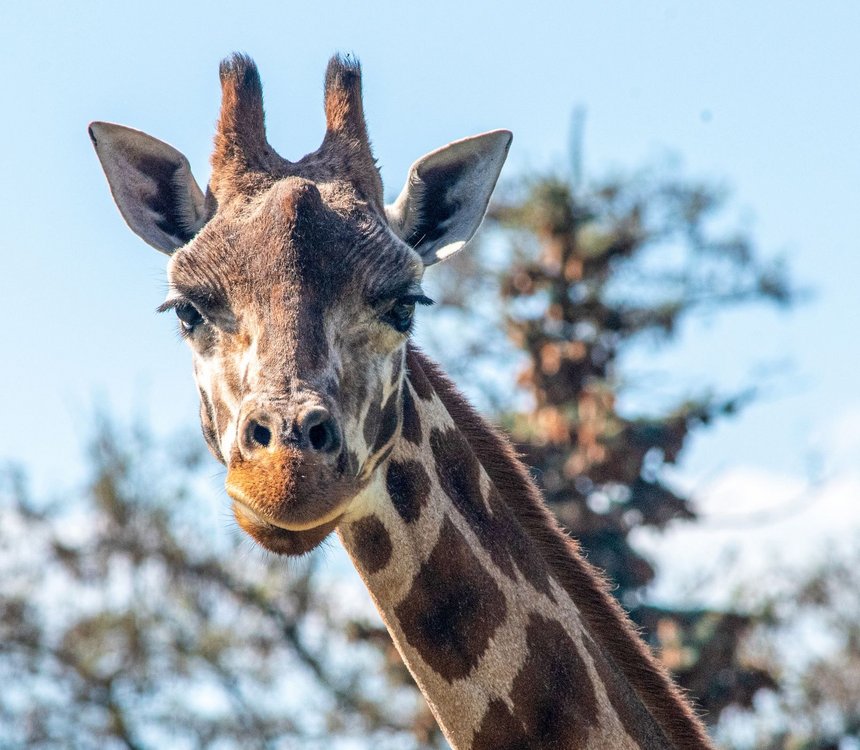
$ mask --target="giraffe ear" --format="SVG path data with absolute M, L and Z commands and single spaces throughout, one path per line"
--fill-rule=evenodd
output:
M 106 175 L 113 197 L 123 217 L 131 229 L 149 244 L 168 255 L 190 241 L 206 222 L 211 214 L 207 209 L 207 201 L 191 173 L 187 158 L 173 147 L 142 132 L 112 123 L 94 122 L 89 125 L 89 134 Z
M 460 250 L 473 236 L 482 222 L 492 193 L 507 155 L 513 136 L 508 130 L 496 130 L 451 143 L 424 156 L 411 166 L 406 184 L 396 201 L 385 209 L 390 226 L 397 235 L 416 250 L 428 266 L 446 258 Z

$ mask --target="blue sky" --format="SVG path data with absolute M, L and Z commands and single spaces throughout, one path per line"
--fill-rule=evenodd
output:
M 219 101 L 217 62 L 235 49 L 255 56 L 264 77 L 270 140 L 286 157 L 296 158 L 317 146 L 323 134 L 321 87 L 326 60 L 335 51 L 354 51 L 364 63 L 366 112 L 388 195 L 395 196 L 413 159 L 455 138 L 502 126 L 516 135 L 505 176 L 567 163 L 568 126 L 574 105 L 586 107 L 585 165 L 589 175 L 634 168 L 675 155 L 690 176 L 712 178 L 734 189 L 733 209 L 767 253 L 785 252 L 796 280 L 814 291 L 814 299 L 787 315 L 752 308 L 686 326 L 679 349 L 638 351 L 633 365 L 665 373 L 680 393 L 709 384 L 725 391 L 767 375 L 766 395 L 743 415 L 695 440 L 678 480 L 694 484 L 741 465 L 772 474 L 797 476 L 815 451 L 828 451 L 827 435 L 860 409 L 856 372 L 860 359 L 858 279 L 860 275 L 860 99 L 859 4 L 851 2 L 788 3 L 702 2 L 388 3 L 340 3 L 243 2 L 169 3 L 156 0 L 145 3 L 8 3 L 0 13 L 0 40 L 7 62 L 2 88 L 7 115 L 0 120 L 4 149 L 0 201 L 4 230 L 0 298 L 3 302 L 0 457 L 24 461 L 43 488 L 76 475 L 94 404 L 105 402 L 121 414 L 146 416 L 160 431 L 195 424 L 197 407 L 188 354 L 174 333 L 174 320 L 153 314 L 164 293 L 164 258 L 128 231 L 115 208 L 85 132 L 89 119 L 126 123 L 168 141 L 186 153 L 200 182 L 207 178 L 209 149 Z M 846 450 L 845 466 L 858 457 L 860 438 Z

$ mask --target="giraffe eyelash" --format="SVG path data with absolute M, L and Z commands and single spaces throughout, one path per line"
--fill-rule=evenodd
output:
M 415 304 L 425 306 L 435 305 L 435 301 L 422 294 L 407 294 L 397 298 L 395 302 L 402 304 Z
M 157 307 L 156 306 L 155 312 L 161 314 L 170 311 L 183 302 L 182 298 L 172 298 L 165 301 Z

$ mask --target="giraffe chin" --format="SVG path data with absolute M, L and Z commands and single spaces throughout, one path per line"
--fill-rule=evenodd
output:
M 251 461 L 243 461 L 240 456 L 234 456 L 228 467 L 225 488 L 232 500 L 234 514 L 241 528 L 265 548 L 278 554 L 301 555 L 319 545 L 337 525 L 351 499 L 355 496 L 357 480 L 320 461 L 309 460 L 297 450 L 284 449 Z
M 299 556 L 308 553 L 321 544 L 328 535 L 334 530 L 341 519 L 341 515 L 310 529 L 296 530 L 284 529 L 265 520 L 248 508 L 243 502 L 233 500 L 233 513 L 240 527 L 258 543 L 269 551 L 280 555 Z

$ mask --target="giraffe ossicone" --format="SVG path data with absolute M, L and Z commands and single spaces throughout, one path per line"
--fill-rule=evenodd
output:
M 452 746 L 458 750 L 541 748 L 710 748 L 702 723 L 636 634 L 599 575 L 584 561 L 576 544 L 561 532 L 508 441 L 477 415 L 438 368 L 408 342 L 416 307 L 429 302 L 420 286 L 426 268 L 462 249 L 479 228 L 511 143 L 511 134 L 501 129 L 451 143 L 414 162 L 397 201 L 386 207 L 364 120 L 359 63 L 338 57 L 331 59 L 325 78 L 326 132 L 320 148 L 293 163 L 279 156 L 266 139 L 260 77 L 252 60 L 238 54 L 221 63 L 222 100 L 208 188 L 200 190 L 186 158 L 173 147 L 129 127 L 92 122 L 89 132 L 120 213 L 135 233 L 168 256 L 169 293 L 160 310 L 174 310 L 193 357 L 203 435 L 214 456 L 228 468 L 226 484 L 239 525 L 266 549 L 289 555 L 306 554 L 336 529 L 372 596 L 390 633 Z

